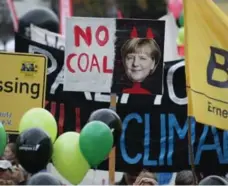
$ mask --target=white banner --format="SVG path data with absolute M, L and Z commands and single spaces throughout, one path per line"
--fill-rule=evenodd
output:
M 111 89 L 112 79 L 112 72 L 114 64 L 115 55 L 116 23 L 116 19 L 110 18 L 92 18 L 72 17 L 67 19 L 66 26 L 67 30 L 66 35 L 65 64 L 64 77 L 64 91 L 78 91 L 82 92 L 86 91 L 93 92 L 100 92 L 109 93 Z
M 40 28 L 34 25 L 30 25 L 31 35 L 31 40 L 45 45 L 50 46 L 57 49 L 64 50 L 65 50 L 65 39 L 62 35 L 48 31 L 48 30 Z
M 176 21 L 172 14 L 168 14 L 158 19 L 160 20 L 164 20 L 166 21 L 165 36 L 164 56 L 164 60 L 165 62 L 170 61 L 174 61 L 180 59 L 180 56 L 178 54 L 177 44 L 176 40 L 178 35 L 178 28 L 176 24 Z

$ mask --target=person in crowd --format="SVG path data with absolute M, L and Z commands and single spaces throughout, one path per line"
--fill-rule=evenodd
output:
M 214 175 L 210 175 L 212 176 L 209 176 L 203 179 L 199 182 L 199 185 L 228 185 L 228 181 L 223 177 Z
M 156 175 L 146 170 L 143 170 L 138 176 L 136 180 L 136 181 L 132 184 L 136 186 L 139 185 L 158 185 L 157 179 Z
M 0 179 L 0 185 L 16 185 L 14 181 L 12 180 L 8 180 Z
M 27 181 L 27 180 L 32 176 L 23 169 L 22 171 L 23 175 L 22 173 L 23 178 L 22 176 L 21 178 L 18 182 L 18 185 L 26 185 Z
M 205 171 L 201 173 L 202 177 L 204 178 L 212 175 L 216 175 L 221 177 L 225 177 L 227 173 L 222 171 L 223 172 L 219 171 Z
M 20 184 L 24 185 L 27 179 L 27 175 L 26 171 L 24 171 L 22 167 L 14 167 L 12 171 L 12 178 L 16 184 L 17 183 L 18 185 L 22 185 Z
M 178 172 L 176 176 L 175 183 L 175 185 L 194 185 L 194 180 L 193 176 L 194 176 L 192 172 L 193 171 L 188 170 L 185 170 Z
M 10 180 L 12 177 L 12 165 L 10 161 L 4 160 L 0 160 L 0 179 L 5 180 Z
M 121 49 L 121 54 L 124 70 L 123 76 L 120 78 L 120 82 L 117 82 L 121 87 L 123 93 L 142 94 L 151 94 L 151 87 L 154 89 L 157 87 L 151 85 L 152 81 L 156 81 L 156 70 L 160 62 L 161 56 L 161 51 L 159 46 L 154 39 L 140 38 L 134 38 L 126 41 Z
M 29 178 L 27 182 L 26 181 L 26 185 L 62 185 L 61 181 L 55 176 L 50 173 L 45 172 L 47 173 L 42 172 L 44 173 L 39 173 L 35 174 Z
M 198 184 L 204 177 L 204 176 L 202 172 L 196 171 L 195 174 Z
M 24 176 L 19 168 L 14 168 L 14 167 L 11 163 L 10 161 L 6 160 L 0 160 L 0 185 L 14 185 L 20 183 L 23 179 L 24 181 Z
M 8 143 L 6 147 L 4 152 L 3 159 L 10 161 L 13 166 L 19 164 L 17 163 L 16 154 L 16 145 L 13 143 Z
M 25 179 L 24 176 L 24 175 L 20 168 L 18 166 L 17 168 L 12 165 L 10 161 L 6 160 L 0 160 L 0 178 L 2 182 L 5 181 L 9 181 L 6 183 L 4 184 L 8 185 L 7 183 L 13 183 L 13 185 L 19 183 Z
M 7 143 L 7 144 L 10 143 L 10 138 L 9 134 L 6 133 Z
M 134 171 L 130 172 L 126 172 L 124 173 L 122 179 L 118 182 L 114 184 L 116 185 L 133 185 L 133 184 L 135 181 L 140 172 Z
M 118 182 L 114 184 L 116 185 L 158 185 L 157 180 L 156 175 L 144 169 L 140 172 L 136 171 L 132 171 L 130 172 L 124 173 L 122 179 Z
M 13 179 L 15 183 L 20 183 L 22 182 L 23 184 L 26 179 L 26 170 L 25 172 L 21 166 L 20 166 L 16 157 L 16 144 L 14 143 L 8 143 L 5 149 L 4 156 L 3 154 L 3 159 L 8 161 L 12 164 L 11 173 L 12 179 Z

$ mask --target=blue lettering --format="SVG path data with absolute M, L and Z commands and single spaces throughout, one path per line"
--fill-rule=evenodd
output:
M 176 131 L 179 138 L 180 139 L 185 139 L 188 129 L 188 118 L 187 118 L 185 123 L 183 127 L 184 128 L 181 128 L 174 114 L 170 114 L 168 115 L 169 127 L 169 142 L 168 151 L 167 160 L 167 164 L 171 166 L 173 163 L 172 159 L 174 148 L 174 130 Z M 195 141 L 195 121 L 192 117 L 190 121 L 191 121 L 192 133 L 192 140 L 191 144 L 193 145 Z
M 228 160 L 228 131 L 224 131 L 223 134 L 223 148 L 224 158 L 227 162 Z
M 155 166 L 157 165 L 157 161 L 155 160 L 149 160 L 150 146 L 150 124 L 151 126 L 150 118 L 150 114 L 145 114 L 145 131 L 144 146 L 144 152 L 145 152 L 143 160 L 143 164 L 147 166 Z
M 203 132 L 203 133 L 200 138 L 199 144 L 197 150 L 195 160 L 195 164 L 199 164 L 200 162 L 201 156 L 203 151 L 207 151 L 216 150 L 218 157 L 220 163 L 224 163 L 224 158 L 222 152 L 221 146 L 219 141 L 219 137 L 216 128 L 212 127 L 211 128 L 212 133 L 214 138 L 214 144 L 205 144 L 206 138 L 208 134 L 209 128 L 208 126 L 205 126 Z
M 196 134 L 195 130 L 196 132 L 195 126 L 196 128 L 196 121 L 194 117 L 190 117 L 190 115 L 187 119 L 187 123 L 189 118 L 190 119 L 191 125 L 191 146 L 193 154 L 194 154 L 194 145 L 196 138 Z M 188 160 L 189 164 L 191 164 L 191 160 L 190 151 L 189 154 L 189 159 Z
M 186 139 L 188 131 L 188 117 L 184 124 L 179 123 L 175 115 L 173 114 L 160 114 L 160 149 L 160 153 L 158 159 L 150 159 L 151 148 L 151 144 L 152 136 L 150 135 L 151 127 L 151 114 L 147 113 L 144 114 L 144 117 L 137 113 L 132 113 L 127 115 L 123 121 L 123 130 L 120 139 L 120 150 L 124 161 L 129 164 L 136 164 L 143 159 L 143 166 L 162 166 L 166 165 L 166 160 L 168 166 L 173 166 L 173 155 L 175 147 L 174 148 L 175 141 L 179 139 L 182 140 Z M 206 144 L 206 139 L 209 134 L 209 126 L 204 126 L 203 130 L 198 143 L 196 147 L 196 151 L 194 160 L 196 165 L 200 165 L 201 156 L 204 151 L 216 151 L 217 156 L 220 164 L 228 164 L 228 131 L 223 131 L 223 144 L 220 142 L 218 130 L 214 127 L 210 127 L 210 130 L 213 136 L 213 140 L 214 140 L 212 144 Z M 142 152 L 138 152 L 134 155 L 128 154 L 126 144 L 126 134 L 128 126 L 127 125 L 132 122 L 140 124 L 145 124 L 144 133 L 144 156 Z M 196 139 L 196 122 L 193 117 L 189 117 L 191 124 L 191 129 L 192 131 L 191 136 L 192 138 L 191 145 L 194 146 Z M 166 121 L 166 116 L 168 116 L 168 124 Z M 167 144 L 167 137 L 168 139 L 168 147 Z M 190 155 L 189 157 L 189 163 L 190 161 Z
M 125 119 L 123 121 L 123 125 L 122 134 L 120 138 L 120 149 L 123 159 L 129 164 L 137 164 L 140 160 L 142 158 L 142 154 L 141 153 L 137 153 L 137 155 L 133 158 L 129 157 L 127 153 L 125 142 L 125 135 L 127 128 L 128 124 L 130 121 L 135 119 L 138 123 L 143 123 L 142 117 L 138 114 L 136 113 L 132 113 L 125 117 Z
M 164 160 L 166 152 L 166 137 L 167 139 L 166 134 L 166 122 L 165 118 L 166 120 L 165 114 L 161 114 L 160 116 L 161 122 L 160 121 L 161 127 L 161 132 L 160 147 L 160 152 L 159 161 L 159 165 L 162 166 L 164 165 Z

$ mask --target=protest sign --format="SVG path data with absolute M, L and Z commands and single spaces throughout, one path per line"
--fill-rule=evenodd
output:
M 65 63 L 66 67 L 64 71 L 64 91 L 77 91 L 81 92 L 85 91 L 94 92 L 110 92 L 111 85 L 112 81 L 112 72 L 114 63 L 115 55 L 115 43 L 116 19 L 108 18 L 81 18 L 72 17 L 67 19 L 66 30 L 66 40 L 65 59 Z
M 82 91 L 111 93 L 111 89 L 113 93 L 129 93 L 144 94 L 143 90 L 150 93 L 151 91 L 155 94 L 162 94 L 163 90 L 162 80 L 163 78 L 163 60 L 165 25 L 165 21 L 147 20 L 122 19 L 106 18 L 91 18 L 73 17 L 67 19 L 67 26 L 65 58 L 64 83 L 64 91 Z M 151 88 L 151 83 L 154 85 L 152 91 Z M 128 91 L 130 88 L 134 88 L 132 90 Z
M 47 30 L 36 26 L 31 24 L 30 27 L 31 40 L 32 40 L 39 43 L 56 48 L 61 50 L 65 50 L 65 39 L 62 35 L 52 32 L 51 32 Z
M 116 164 L 116 171 L 120 171 L 127 172 L 133 170 L 137 171 L 146 168 L 154 172 L 175 172 L 181 170 L 190 168 L 188 146 L 188 141 L 187 132 L 188 128 L 187 117 L 187 101 L 185 83 L 185 66 L 184 61 L 174 61 L 165 64 L 164 69 L 164 94 L 155 96 L 118 94 L 117 105 L 117 112 L 120 116 L 123 122 L 123 132 L 120 139 L 120 143 L 117 145 Z M 61 74 L 64 63 L 64 52 L 23 38 L 16 35 L 16 51 L 28 52 L 32 45 L 41 49 L 40 54 L 44 51 L 49 52 L 57 62 L 54 70 L 49 71 L 47 78 L 46 109 L 50 110 L 57 120 L 59 127 L 62 131 L 75 131 L 80 132 L 81 128 L 85 125 L 91 112 L 100 108 L 108 108 L 110 104 L 110 95 L 102 93 L 97 94 L 91 93 L 87 94 L 80 92 L 67 92 L 63 91 L 63 74 Z M 202 171 L 222 171 L 226 170 L 228 159 L 228 132 L 220 130 L 199 124 L 192 120 L 192 141 L 194 152 L 196 168 Z M 107 162 L 103 162 L 98 169 L 107 170 L 108 166 Z M 53 66 L 54 62 L 49 57 L 49 69 Z
M 163 94 L 163 61 L 164 49 L 165 27 L 165 21 L 147 20 L 127 20 L 122 19 L 117 21 L 116 31 L 115 54 L 115 62 L 113 76 L 113 80 L 112 85 L 111 92 L 116 93 L 143 94 L 153 95 Z
M 32 54 L 10 53 L 0 53 L 0 60 L 2 64 L 0 71 L 0 100 L 1 104 L 0 115 L 0 120 L 3 124 L 5 128 L 8 133 L 18 133 L 19 128 L 18 124 L 23 114 L 30 109 L 36 107 L 44 107 L 45 100 L 46 84 L 46 76 L 47 60 L 45 56 Z
M 177 60 L 180 59 L 181 59 L 178 53 L 177 47 L 177 43 L 176 39 L 178 36 L 178 27 L 176 23 L 176 19 L 174 17 L 172 13 L 168 13 L 168 14 L 160 18 L 159 20 L 164 20 L 166 21 L 165 30 L 165 36 L 164 53 L 164 62 Z

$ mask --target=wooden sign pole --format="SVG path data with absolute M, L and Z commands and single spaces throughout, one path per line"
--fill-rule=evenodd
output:
M 109 155 L 109 185 L 114 185 L 115 183 L 115 168 L 116 160 L 115 162 L 116 158 L 116 147 L 113 147 L 113 148 Z M 116 110 L 116 94 L 112 93 L 111 96 L 110 105 L 110 109 L 114 110 L 115 112 Z

